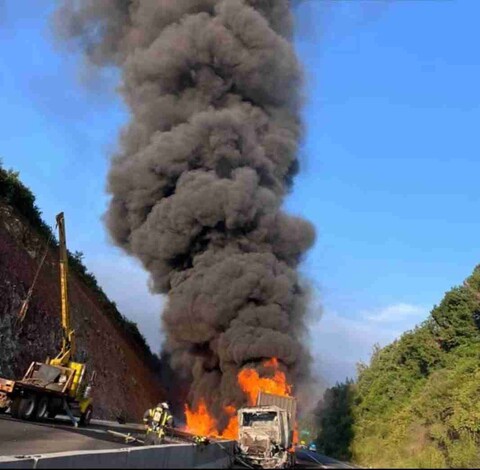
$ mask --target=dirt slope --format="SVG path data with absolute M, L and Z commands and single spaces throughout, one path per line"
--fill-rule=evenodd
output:
M 55 249 L 50 250 L 38 281 L 26 319 L 20 326 L 16 326 L 15 321 L 20 306 L 32 282 L 38 264 L 45 248 L 45 241 L 14 209 L 0 202 L 0 377 L 17 378 L 23 375 L 31 360 L 43 361 L 48 356 L 54 356 L 58 350 L 61 340 L 58 270 L 58 255 Z M 102 310 L 102 304 L 95 293 L 71 271 L 69 288 L 72 320 L 76 333 L 78 354 L 85 357 L 89 369 L 97 372 L 96 386 L 93 393 L 95 401 L 95 416 L 101 418 L 114 418 L 120 414 L 130 419 L 139 419 L 146 408 L 165 397 L 157 375 L 135 342 L 108 313 Z

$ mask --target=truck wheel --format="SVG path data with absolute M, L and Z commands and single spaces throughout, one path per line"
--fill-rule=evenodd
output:
M 36 395 L 32 394 L 21 398 L 19 406 L 19 417 L 24 420 L 32 420 L 35 416 L 36 407 L 37 403 L 37 399 Z
M 44 420 L 47 416 L 49 407 L 49 401 L 48 397 L 44 396 L 39 399 L 35 414 L 35 419 L 39 421 L 40 421 Z
M 10 414 L 13 418 L 18 419 L 20 418 L 19 413 L 20 404 L 22 399 L 21 397 L 15 397 L 12 402 L 10 409 Z
M 79 422 L 80 426 L 88 426 L 90 423 L 92 416 L 93 412 L 93 408 L 90 404 L 85 411 L 85 412 L 81 414 Z

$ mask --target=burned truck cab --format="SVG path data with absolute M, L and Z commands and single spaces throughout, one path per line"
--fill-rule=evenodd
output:
M 249 464 L 255 467 L 264 468 L 285 468 L 293 465 L 293 455 L 291 451 L 292 446 L 293 432 L 288 413 L 286 410 L 274 405 L 243 408 L 238 411 L 239 429 L 238 443 L 242 457 Z

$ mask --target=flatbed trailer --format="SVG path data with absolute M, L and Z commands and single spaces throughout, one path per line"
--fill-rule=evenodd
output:
M 66 367 L 37 362 L 32 362 L 23 379 L 15 380 L 0 378 L 0 412 L 6 412 L 9 407 L 12 417 L 28 420 L 42 420 L 46 418 L 53 418 L 59 414 L 66 413 L 71 419 L 76 417 L 83 426 L 90 422 L 92 412 L 91 399 L 88 395 L 90 387 L 84 383 L 85 366 L 74 367 L 75 363 L 71 363 Z

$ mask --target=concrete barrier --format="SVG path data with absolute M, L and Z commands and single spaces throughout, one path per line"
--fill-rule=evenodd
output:
M 66 468 L 70 469 L 91 468 L 126 468 L 127 462 L 128 452 L 122 449 L 116 450 L 85 451 L 77 452 L 65 452 L 53 454 L 46 454 L 38 458 L 34 468 L 39 469 L 59 469 Z
M 35 468 L 35 458 L 32 456 L 27 456 L 5 457 L 0 457 L 0 468 L 17 469 L 30 469 Z
M 174 444 L 158 446 L 135 447 L 112 450 L 65 452 L 41 455 L 25 456 L 0 457 L 0 469 L 55 469 L 65 468 L 69 469 L 86 468 L 121 468 L 136 469 L 143 468 L 147 469 L 162 468 L 229 468 L 233 461 L 234 441 L 223 441 L 219 443 L 213 442 L 206 446 L 198 446 L 191 444 Z

